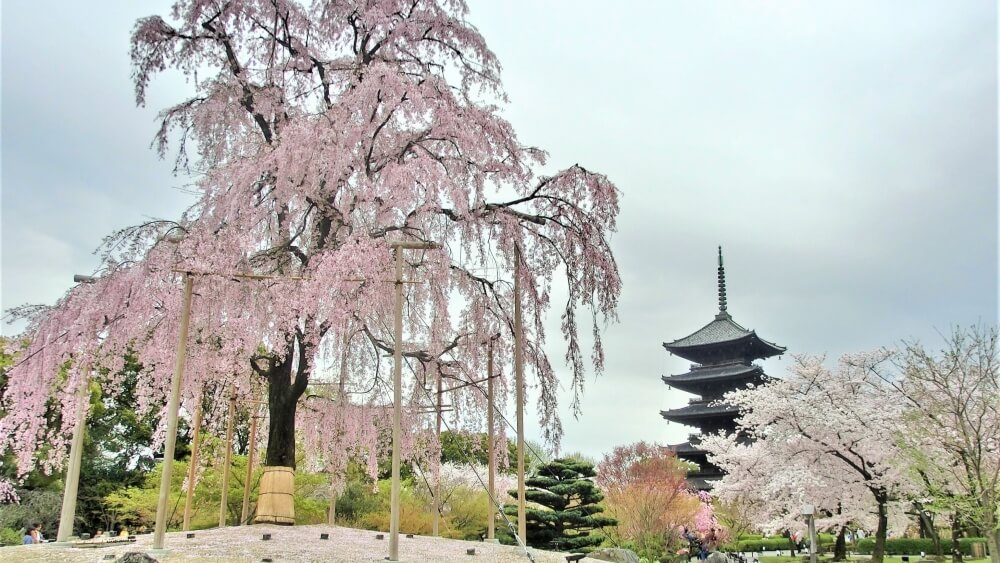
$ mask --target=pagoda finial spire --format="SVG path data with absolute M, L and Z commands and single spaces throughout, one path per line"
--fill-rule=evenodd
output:
M 728 317 L 725 281 L 725 275 L 721 244 L 718 248 L 718 285 L 719 307 L 719 317 Z

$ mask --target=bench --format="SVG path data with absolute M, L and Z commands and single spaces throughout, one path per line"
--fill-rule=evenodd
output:
M 570 554 L 565 556 L 567 563 L 572 563 L 577 562 L 586 557 L 586 553 L 578 553 L 574 554 Z

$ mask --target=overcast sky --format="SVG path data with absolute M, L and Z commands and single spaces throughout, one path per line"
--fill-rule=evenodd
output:
M 716 245 L 724 246 L 730 312 L 736 321 L 794 352 L 837 356 L 916 338 L 935 345 L 950 326 L 997 322 L 998 263 L 997 132 L 997 12 L 992 0 L 847 2 L 603 2 L 473 1 L 469 18 L 499 57 L 511 102 L 506 112 L 524 142 L 547 149 L 556 168 L 578 163 L 608 175 L 623 192 L 620 228 L 612 242 L 624 280 L 619 323 L 606 328 L 607 372 L 589 383 L 580 421 L 566 415 L 564 449 L 594 456 L 635 440 L 683 442 L 689 429 L 662 420 L 658 411 L 684 405 L 691 396 L 666 388 L 659 376 L 686 371 L 687 361 L 667 356 L 660 343 L 685 336 L 711 320 L 717 309 L 715 277 Z M 167 2 L 106 0 L 99 3 L 9 0 L 2 7 L 2 308 L 56 300 L 71 284 L 73 273 L 90 273 L 98 264 L 92 252 L 106 233 L 151 216 L 175 218 L 190 200 L 170 166 L 149 149 L 157 109 L 181 98 L 188 86 L 177 77 L 156 79 L 146 108 L 136 108 L 129 76 L 128 39 L 136 17 L 167 12 Z M 780 376 L 790 362 L 788 356 L 764 362 L 769 373 Z

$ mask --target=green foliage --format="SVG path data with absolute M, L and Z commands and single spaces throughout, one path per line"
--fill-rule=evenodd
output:
M 441 535 L 448 538 L 477 541 L 481 539 L 486 532 L 488 514 L 490 514 L 489 498 L 484 490 L 471 488 L 466 486 L 458 486 L 450 492 L 449 496 L 445 500 L 443 526 Z
M 0 529 L 9 528 L 17 530 L 34 523 L 41 523 L 43 527 L 43 534 L 47 537 L 54 537 L 57 529 L 61 508 L 62 497 L 60 493 L 52 490 L 37 489 L 18 491 L 22 501 L 18 504 L 0 504 Z
M 148 473 L 155 465 L 152 452 L 148 447 L 158 420 L 154 413 L 139 415 L 136 388 L 138 375 L 144 367 L 133 354 L 126 354 L 123 370 L 112 378 L 106 375 L 103 384 L 92 383 L 90 403 L 84 446 L 77 511 L 76 531 L 112 530 L 121 525 L 118 505 L 110 504 L 105 500 L 112 496 L 119 503 L 123 492 L 130 487 L 142 487 Z M 185 459 L 190 453 L 191 429 L 183 418 L 180 422 L 181 435 L 178 439 L 175 460 Z
M 720 550 L 725 551 L 755 552 L 781 550 L 788 550 L 792 547 L 790 538 L 786 537 L 775 537 L 765 538 L 759 535 L 742 535 L 739 540 L 729 542 L 719 547 Z M 820 552 L 832 552 L 836 537 L 835 535 L 820 532 L 817 536 Z
M 8 528 L 0 529 L 0 545 L 5 546 L 21 545 L 23 541 L 23 533 L 17 529 Z
M 572 551 L 587 551 L 600 543 L 603 537 L 589 533 L 595 529 L 618 524 L 615 519 L 598 515 L 605 509 L 597 504 L 604 498 L 591 479 L 595 474 L 592 463 L 574 459 L 556 459 L 538 469 L 536 473 L 526 480 L 525 500 L 535 505 L 526 509 L 526 543 L 540 549 Z M 508 505 L 504 513 L 517 517 L 517 507 Z M 517 491 L 510 491 L 510 495 L 517 499 Z
M 299 470 L 295 476 L 295 490 L 293 499 L 296 520 L 296 524 L 305 525 L 326 523 L 329 504 L 330 486 L 330 476 L 324 473 L 315 473 Z M 303 448 L 297 448 L 297 452 L 302 452 Z M 299 468 L 304 465 L 300 461 Z M 217 513 L 218 502 L 215 503 Z
M 896 538 L 886 540 L 885 553 L 891 555 L 917 555 L 921 552 L 932 553 L 934 548 L 932 538 Z M 964 556 L 972 556 L 972 543 L 986 543 L 986 538 L 959 538 L 959 549 Z M 857 541 L 857 552 L 861 554 L 870 554 L 874 546 L 874 538 L 865 538 Z M 954 540 L 941 538 L 941 543 L 944 553 L 951 553 Z
M 675 559 L 679 563 L 688 563 L 687 555 L 678 557 L 671 555 L 671 548 L 668 544 L 663 534 L 649 533 L 642 533 L 637 537 L 628 541 L 620 542 L 620 545 L 609 545 L 611 541 L 602 545 L 609 546 L 618 547 L 631 550 L 640 556 L 640 561 L 644 559 L 653 562 L 666 562 L 673 563 Z
M 101 374 L 102 383 L 91 381 L 89 404 L 74 528 L 76 532 L 92 532 L 97 529 L 111 530 L 121 523 L 119 513 L 122 507 L 140 513 L 134 493 L 125 493 L 128 488 L 142 488 L 147 475 L 155 464 L 149 446 L 158 419 L 152 414 L 138 415 L 136 385 L 142 365 L 134 355 L 127 354 L 122 372 L 110 375 L 106 371 Z M 46 494 L 54 497 L 47 507 L 33 506 L 26 508 L 0 508 L 0 529 L 19 509 L 22 513 L 18 518 L 42 521 L 48 536 L 56 536 L 63 487 L 61 470 L 49 476 L 37 470 L 26 475 L 19 492 L 23 499 Z M 182 419 L 175 459 L 184 459 L 189 455 L 190 427 Z M 52 430 L 61 425 L 63 414 L 54 402 L 47 416 L 47 423 Z M 0 352 L 0 389 L 5 383 L 4 367 L 11 365 L 11 357 Z M 0 466 L 5 477 L 12 478 L 13 464 L 8 457 Z M 70 364 L 63 365 L 63 378 Z
M 416 494 L 412 480 L 401 481 L 400 496 L 399 530 L 403 533 L 429 535 L 432 530 L 432 516 L 427 507 L 426 502 Z M 377 510 L 365 514 L 359 521 L 360 527 L 368 529 L 385 531 L 389 530 L 390 518 L 390 480 L 379 481 L 377 498 L 378 506 Z
M 345 525 L 359 527 L 359 523 L 366 515 L 379 510 L 379 503 L 377 495 L 372 491 L 373 485 L 360 480 L 352 480 L 347 482 L 344 489 L 337 500 L 336 507 L 337 520 Z
M 742 539 L 738 541 L 729 543 L 720 547 L 721 550 L 755 552 L 781 550 L 788 550 L 791 546 L 790 538 L 784 537 L 759 538 L 760 539 Z

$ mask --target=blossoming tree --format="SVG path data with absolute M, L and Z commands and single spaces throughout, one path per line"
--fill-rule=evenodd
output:
M 609 515 L 618 521 L 617 527 L 604 530 L 612 539 L 629 541 L 642 556 L 655 557 L 679 547 L 682 538 L 679 530 L 689 526 L 704 535 L 719 527 L 711 520 L 711 507 L 687 488 L 686 471 L 671 451 L 661 445 L 639 442 L 623 446 L 618 446 L 604 456 L 596 468 L 596 482 L 604 493 Z
M 873 370 L 887 361 L 888 353 L 844 355 L 835 371 L 824 367 L 822 358 L 798 356 L 784 380 L 773 380 L 762 386 L 728 393 L 725 400 L 740 408 L 739 429 L 755 441 L 748 445 L 739 435 L 706 437 L 703 443 L 712 461 L 727 472 L 715 491 L 723 499 L 749 495 L 760 500 L 761 509 L 773 525 L 796 517 L 801 504 L 811 504 L 828 515 L 827 527 L 839 527 L 851 520 L 874 520 L 876 541 L 872 557 L 876 563 L 882 560 L 892 501 L 910 487 L 896 435 L 902 419 L 902 405 L 893 391 Z
M 32 342 L 16 369 L 4 400 L 22 407 L 1 422 L 5 443 L 26 467 L 37 453 L 58 464 L 72 420 L 64 416 L 63 431 L 44 438 L 56 447 L 42 452 L 29 451 L 44 430 L 38 423 L 51 395 L 70 413 L 74 393 L 90 375 L 85 366 L 108 365 L 124 346 L 133 346 L 148 367 L 142 399 L 148 407 L 163 405 L 182 311 L 179 271 L 197 273 L 190 322 L 189 357 L 182 396 L 191 409 L 205 392 L 251 396 L 266 385 L 269 420 L 265 464 L 295 467 L 295 428 L 308 416 L 306 444 L 328 456 L 345 455 L 344 436 L 350 436 L 371 453 L 377 435 L 361 417 L 378 415 L 372 409 L 354 408 L 333 419 L 328 412 L 347 403 L 318 399 L 312 409 L 297 408 L 318 371 L 329 372 L 356 405 L 385 405 L 385 356 L 400 348 L 410 370 L 409 426 L 416 427 L 424 389 L 440 377 L 471 381 L 485 372 L 486 340 L 499 331 L 507 345 L 496 347 L 497 372 L 512 362 L 513 275 L 521 282 L 526 323 L 525 362 L 535 375 L 540 421 L 548 439 L 557 442 L 562 432 L 556 409 L 556 373 L 545 353 L 544 317 L 551 304 L 555 277 L 561 277 L 567 295 L 560 309 L 572 390 L 582 392 L 586 360 L 576 315 L 581 306 L 593 315 L 591 364 L 599 372 L 605 363 L 598 326 L 614 319 L 621 283 L 608 238 L 616 228 L 618 189 L 603 176 L 576 165 L 550 175 L 538 175 L 546 153 L 522 144 L 498 110 L 505 100 L 496 59 L 458 1 L 299 2 L 287 0 L 179 0 L 168 19 L 153 15 L 136 23 L 131 48 L 137 102 L 142 104 L 156 74 L 169 69 L 185 73 L 193 83 L 191 96 L 164 110 L 155 143 L 162 155 L 176 148 L 176 164 L 197 176 L 197 202 L 180 220 L 151 222 L 109 237 L 102 278 L 95 284 L 74 288 L 55 309 L 28 312 Z M 440 247 L 406 255 L 407 294 L 405 343 L 395 341 L 392 330 L 393 242 L 428 241 Z M 479 421 L 483 398 L 470 386 L 452 397 L 456 420 Z M 69 379 L 57 380 L 54 367 L 73 357 Z M 329 433 L 324 425 L 335 419 L 346 431 Z M 417 434 L 407 432 L 411 452 Z
M 926 484 L 936 508 L 959 513 L 964 521 L 978 528 L 987 538 L 992 563 L 1000 563 L 1000 356 L 1000 335 L 997 328 L 976 327 L 955 330 L 945 339 L 943 350 L 935 353 L 916 342 L 904 346 L 898 364 L 903 377 L 897 379 L 887 372 L 882 375 L 898 389 L 906 407 L 904 446 L 911 466 Z

